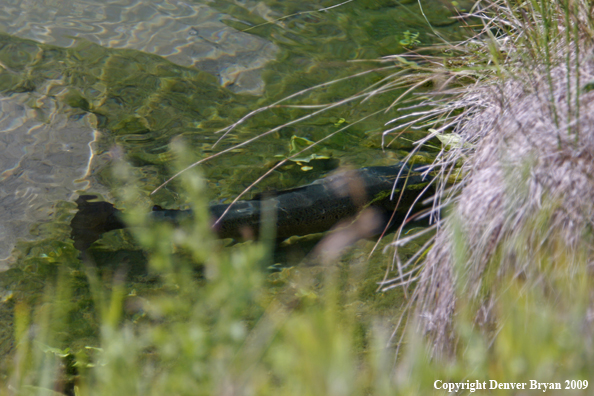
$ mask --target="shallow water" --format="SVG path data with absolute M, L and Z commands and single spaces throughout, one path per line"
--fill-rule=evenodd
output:
M 158 204 L 177 208 L 186 202 L 173 185 L 151 197 L 147 194 L 167 178 L 176 155 L 170 144 L 183 140 L 197 160 L 304 114 L 304 110 L 276 108 L 240 127 L 215 148 L 216 132 L 254 109 L 305 88 L 377 66 L 377 64 L 348 62 L 407 51 L 400 43 L 406 31 L 417 33 L 422 45 L 437 40 L 415 2 L 355 1 L 321 13 L 313 11 L 339 3 L 327 1 L 208 1 L 196 2 L 144 0 L 94 1 L 5 1 L 0 11 L 0 29 L 8 34 L 0 36 L 0 144 L 2 148 L 0 198 L 0 260 L 5 264 L 32 254 L 30 246 L 12 251 L 18 240 L 53 240 L 70 246 L 67 223 L 74 210 L 73 199 L 82 192 L 96 193 L 113 200 L 114 184 L 110 176 L 112 158 L 124 158 L 131 163 L 143 194 L 142 205 Z M 316 141 L 390 103 L 398 93 L 390 98 L 378 98 L 357 106 L 351 104 L 283 129 L 254 144 L 208 162 L 203 167 L 213 202 L 234 197 L 288 152 L 292 135 Z M 295 164 L 284 167 L 262 183 L 260 188 L 287 188 L 312 181 L 338 165 L 368 166 L 393 164 L 411 143 L 398 142 L 386 151 L 381 146 L 382 125 L 394 114 L 380 114 L 328 140 L 317 152 L 336 161 L 313 161 L 308 172 Z M 386 76 L 386 72 L 380 72 L 304 95 L 301 102 L 311 104 L 330 103 L 364 88 Z M 449 2 L 423 2 L 425 16 L 440 33 L 455 39 L 462 32 L 450 17 L 454 12 Z M 52 227 L 39 227 L 51 221 Z
M 0 99 L 0 150 L 3 154 L 0 158 L 0 216 L 0 259 L 6 259 L 11 252 L 17 239 L 29 236 L 31 226 L 37 223 L 47 221 L 54 209 L 55 203 L 60 200 L 71 201 L 77 190 L 84 190 L 89 187 L 89 181 L 84 179 L 88 174 L 92 156 L 91 144 L 95 138 L 95 132 L 89 124 L 87 116 L 72 118 L 56 110 L 57 102 L 47 99 L 42 106 L 51 113 L 44 115 L 26 105 L 27 95 L 20 94 Z
M 274 43 L 259 37 L 233 29 L 222 22 L 228 16 L 204 4 L 188 1 L 164 0 L 53 0 L 38 1 L 4 0 L 0 11 L 0 26 L 5 33 L 62 47 L 73 47 L 78 39 L 85 39 L 109 48 L 123 48 L 134 49 L 159 55 L 179 65 L 196 67 L 216 75 L 223 86 L 231 85 L 234 92 L 261 94 L 264 88 L 260 75 L 263 66 L 275 57 L 278 48 Z M 261 2 L 245 8 L 264 14 L 270 12 Z

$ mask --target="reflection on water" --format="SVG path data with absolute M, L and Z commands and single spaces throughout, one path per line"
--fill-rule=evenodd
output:
M 30 225 L 48 221 L 53 210 L 55 202 L 62 200 L 72 200 L 75 191 L 87 188 L 89 182 L 82 179 L 87 175 L 92 154 L 90 144 L 95 138 L 95 133 L 89 122 L 89 116 L 72 117 L 56 111 L 56 101 L 48 98 L 37 103 L 48 113 L 44 114 L 24 104 L 30 98 L 24 93 L 0 99 L 0 196 L 0 269 L 3 269 L 17 239 L 30 237 Z
M 84 38 L 109 48 L 130 48 L 160 55 L 177 64 L 184 66 L 193 66 L 218 76 L 220 83 L 235 92 L 261 94 L 263 90 L 260 72 L 265 63 L 274 58 L 277 48 L 273 43 L 256 36 L 241 32 L 225 25 L 221 20 L 228 17 L 204 4 L 174 0 L 47 0 L 39 1 L 3 0 L 0 9 L 0 29 L 9 34 L 63 47 L 71 47 L 75 42 L 75 38 Z M 253 10 L 265 15 L 268 11 L 261 2 Z

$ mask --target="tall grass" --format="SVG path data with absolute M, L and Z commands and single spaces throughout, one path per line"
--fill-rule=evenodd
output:
M 442 137 L 449 132 L 455 143 L 444 149 L 432 168 L 440 174 L 434 208 L 449 212 L 444 219 L 434 212 L 437 232 L 433 244 L 416 276 L 415 313 L 421 317 L 420 328 L 433 340 L 435 352 L 454 352 L 457 337 L 453 319 L 458 309 L 458 299 L 469 297 L 473 302 L 475 324 L 488 330 L 505 319 L 493 308 L 499 297 L 499 289 L 509 276 L 523 278 L 527 289 L 546 287 L 551 281 L 550 266 L 560 267 L 574 283 L 573 275 L 591 264 L 592 232 L 592 175 L 594 171 L 591 98 L 587 82 L 593 73 L 591 4 L 583 1 L 542 1 L 508 2 L 479 2 L 473 13 L 486 22 L 482 35 L 483 64 L 494 65 L 478 73 L 477 83 L 449 93 L 445 99 L 429 100 L 425 105 L 435 104 L 427 114 L 432 117 L 432 136 Z M 458 183 L 446 190 L 452 173 L 457 175 Z M 398 277 L 387 282 L 402 283 L 406 280 Z M 410 125 L 418 125 L 419 119 L 411 121 Z M 476 46 L 472 40 L 463 45 Z

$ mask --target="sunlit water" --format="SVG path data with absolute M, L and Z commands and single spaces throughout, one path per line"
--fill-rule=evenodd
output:
M 204 4 L 188 1 L 166 0 L 53 0 L 37 1 L 3 0 L 0 9 L 0 28 L 7 33 L 49 44 L 65 47 L 73 46 L 75 38 L 83 38 L 110 48 L 130 48 L 160 55 L 177 64 L 184 66 L 193 66 L 216 75 L 223 86 L 229 86 L 232 91 L 261 94 L 264 88 L 259 75 L 262 68 L 268 61 L 274 58 L 277 48 L 273 43 L 251 34 L 241 32 L 222 23 L 221 20 L 229 17 Z M 250 9 L 262 16 L 271 12 L 261 3 L 256 2 Z
M 409 25 L 390 19 L 381 7 L 363 5 L 348 14 L 332 19 L 333 14 L 305 14 L 276 23 L 283 29 L 281 35 L 274 28 L 257 36 L 231 27 L 237 18 L 213 8 L 210 1 L 197 2 L 145 0 L 49 0 L 41 1 L 3 0 L 0 10 L 0 30 L 14 36 L 64 48 L 76 47 L 84 39 L 107 48 L 128 48 L 162 56 L 174 64 L 199 69 L 214 75 L 220 86 L 229 89 L 212 98 L 212 109 L 199 109 L 204 115 L 189 123 L 186 115 L 199 100 L 209 103 L 210 97 L 193 99 L 180 117 L 185 123 L 176 125 L 175 104 L 163 110 L 161 103 L 168 102 L 165 92 L 178 92 L 167 86 L 173 79 L 161 77 L 153 91 L 142 93 L 151 104 L 141 108 L 133 107 L 134 122 L 149 124 L 150 133 L 134 131 L 119 133 L 117 127 L 99 127 L 95 115 L 74 111 L 62 101 L 69 90 L 64 78 L 49 71 L 44 83 L 27 92 L 8 92 L 0 101 L 0 267 L 10 264 L 10 256 L 17 240 L 37 238 L 31 226 L 48 221 L 57 201 L 72 201 L 82 190 L 109 195 L 109 189 L 91 175 L 112 155 L 104 148 L 98 149 L 101 135 L 111 144 L 124 145 L 138 165 L 138 173 L 156 183 L 161 182 L 161 147 L 176 135 L 189 133 L 195 147 L 210 150 L 216 139 L 207 134 L 236 119 L 221 119 L 230 106 L 249 106 L 264 94 L 270 97 L 288 94 L 335 77 L 346 66 L 345 60 L 386 55 L 396 49 L 404 31 L 421 28 L 426 22 L 420 16 Z M 318 139 L 338 127 L 343 117 L 349 122 L 366 114 L 364 110 L 350 110 L 331 117 L 281 131 L 249 155 L 230 155 L 231 162 L 219 162 L 204 171 L 215 192 L 229 195 L 239 191 L 263 172 L 257 168 L 277 154 L 286 154 L 288 139 L 295 134 L 311 139 Z M 330 144 L 335 157 L 347 158 L 353 165 L 390 164 L 395 156 L 381 150 L 377 137 L 383 121 L 379 118 L 374 124 L 355 130 Z M 296 1 L 278 2 L 286 7 L 276 13 L 260 1 L 219 2 L 252 17 L 271 22 L 285 14 L 306 10 Z M 97 99 L 90 106 L 106 107 L 119 97 L 101 82 L 80 89 Z M 314 178 L 314 171 L 307 175 L 298 170 L 289 176 L 278 174 L 274 182 L 285 188 Z M 450 26 L 452 22 L 440 11 L 445 3 L 434 1 L 426 4 L 426 12 L 438 15 L 431 23 Z M 24 74 L 6 64 L 0 64 L 3 78 Z M 109 56 L 98 66 L 99 79 L 104 82 L 110 60 Z M 278 122 L 287 122 L 277 115 L 261 121 L 265 126 Z M 229 140 L 236 142 L 251 136 L 250 128 Z M 358 18 L 361 11 L 370 14 L 355 25 L 347 18 Z M 161 110 L 166 111 L 169 124 L 159 124 Z M 29 65 L 34 65 L 40 55 L 31 52 Z M 282 58 L 272 62 L 279 54 L 281 42 L 285 47 Z M 403 13 L 402 20 L 409 24 L 410 15 Z M 336 100 L 331 94 L 319 101 Z M 68 78 L 75 80 L 74 71 L 68 71 Z M 128 86 L 122 82 L 122 98 Z M 262 78 L 269 69 L 268 83 Z M 338 3 L 319 2 L 326 6 Z M 195 136 L 202 136 L 196 143 Z
M 0 259 L 6 260 L 17 239 L 29 236 L 31 225 L 47 220 L 57 200 L 72 200 L 75 191 L 87 189 L 90 182 L 84 179 L 88 172 L 92 156 L 91 144 L 95 137 L 95 132 L 89 124 L 88 117 L 71 118 L 57 111 L 57 103 L 47 98 L 44 104 L 49 113 L 44 115 L 26 105 L 27 95 L 22 94 L 0 99 L 0 165 L 0 219 Z

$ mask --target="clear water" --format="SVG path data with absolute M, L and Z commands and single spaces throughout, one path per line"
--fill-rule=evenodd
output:
M 115 1 L 83 0 L 37 1 L 3 0 L 0 9 L 0 25 L 3 31 L 12 35 L 62 47 L 74 47 L 77 40 L 85 39 L 106 47 L 134 49 L 160 55 L 178 65 L 199 68 L 217 76 L 221 85 L 228 86 L 235 92 L 262 94 L 264 88 L 260 76 L 263 66 L 275 57 L 278 48 L 273 42 L 232 28 L 221 21 L 229 17 L 204 3 L 170 0 L 119 0 Z M 251 5 L 245 5 L 246 10 L 265 16 L 272 12 L 262 3 L 255 2 Z
M 96 193 L 113 200 L 113 184 L 109 175 L 111 159 L 123 157 L 133 165 L 147 208 L 154 203 L 174 208 L 184 204 L 184 198 L 172 185 L 149 198 L 149 193 L 171 174 L 175 155 L 170 143 L 183 140 L 198 160 L 305 114 L 301 109 L 277 108 L 251 120 L 214 147 L 218 131 L 252 110 L 305 88 L 371 68 L 378 64 L 349 62 L 407 51 L 400 43 L 407 31 L 416 33 L 423 46 L 437 40 L 425 18 L 444 35 L 454 40 L 463 34 L 457 23 L 450 18 L 455 12 L 449 1 L 422 1 L 424 17 L 416 1 L 357 0 L 321 13 L 314 10 L 337 5 L 339 1 L 267 1 L 49 0 L 30 1 L 2 0 L 0 15 L 0 83 L 0 262 L 5 266 L 19 257 L 30 255 L 32 250 L 14 249 L 18 240 L 62 241 L 62 247 L 69 244 L 68 220 L 74 212 L 73 199 L 82 192 Z M 207 162 L 201 170 L 208 180 L 213 202 L 233 198 L 289 151 L 292 135 L 316 140 L 385 106 L 398 96 L 397 91 L 390 97 L 374 99 L 364 104 L 346 106 L 283 129 L 251 145 Z M 317 161 L 308 172 L 295 165 L 284 167 L 262 183 L 258 188 L 287 188 L 312 181 L 336 165 L 368 166 L 393 164 L 411 144 L 401 140 L 385 150 L 380 143 L 383 124 L 397 113 L 376 115 L 327 141 L 317 152 L 336 161 Z M 314 91 L 299 99 L 299 103 L 315 104 L 328 103 L 354 93 L 385 77 L 387 72 L 378 72 L 339 85 Z

